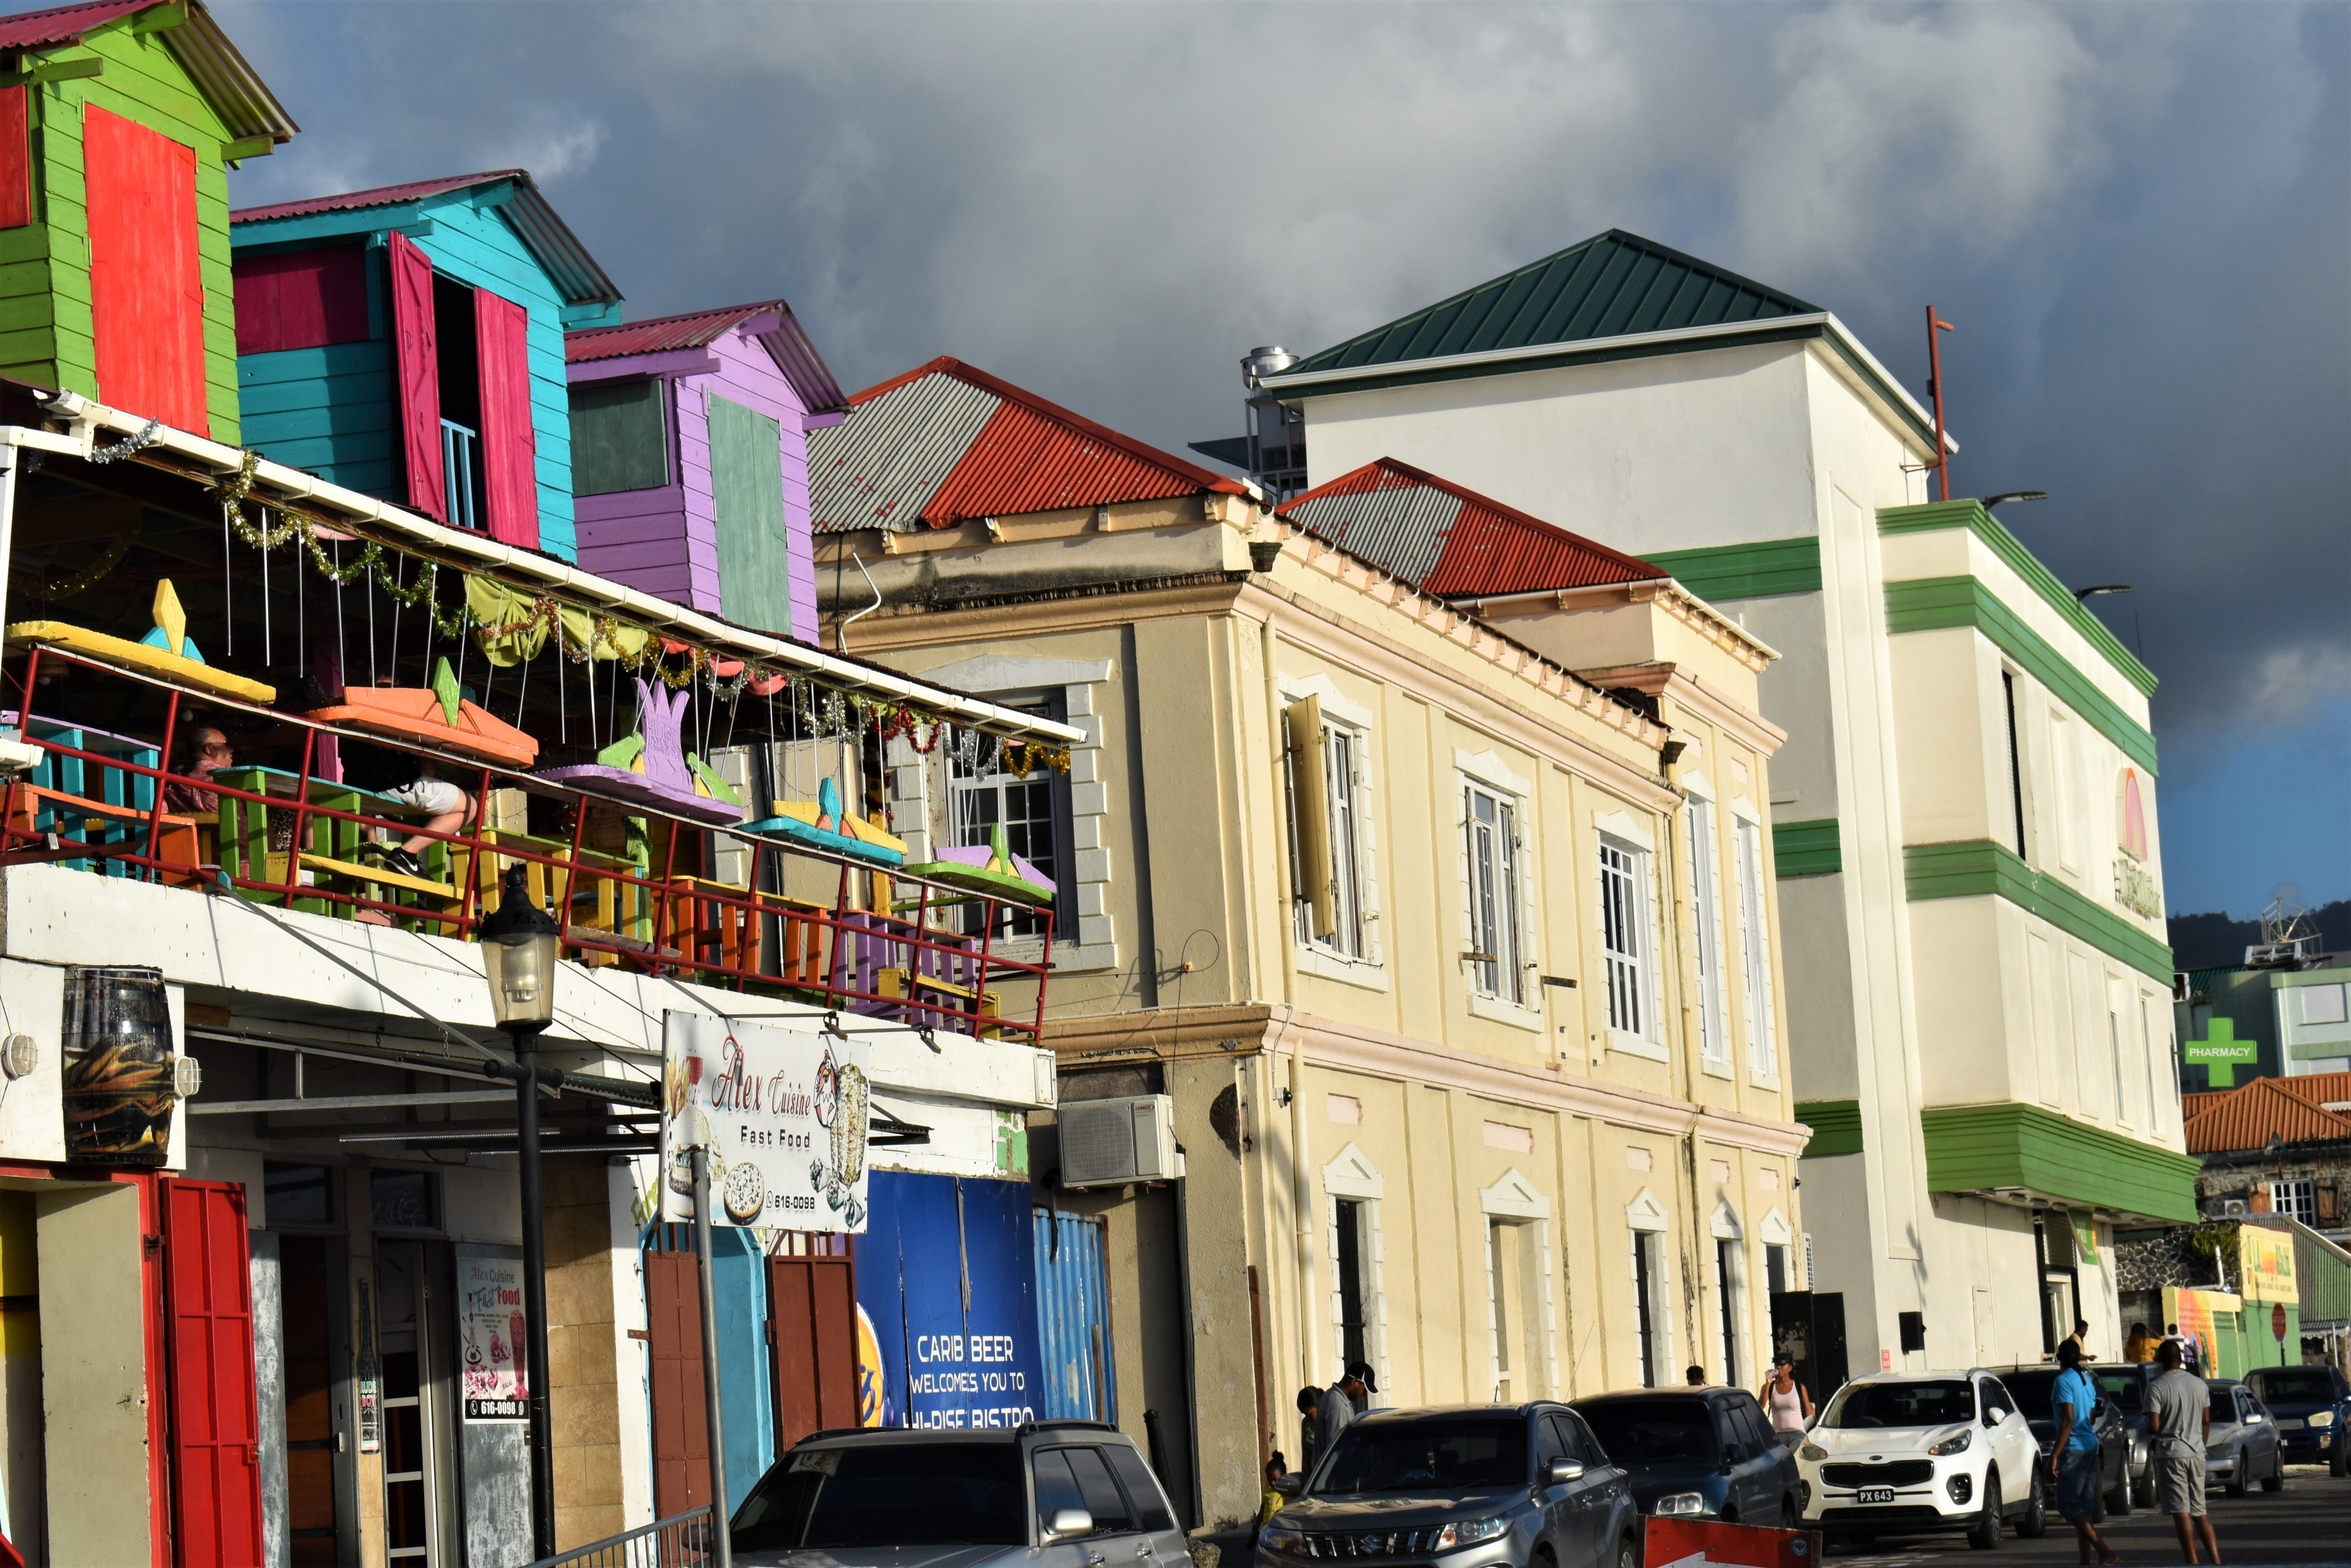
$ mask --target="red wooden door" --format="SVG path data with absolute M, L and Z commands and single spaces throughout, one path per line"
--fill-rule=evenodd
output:
M 84 153 L 95 359 L 99 401 L 196 434 L 207 434 L 203 291 L 200 273 L 193 150 L 94 104 L 85 110 Z
M 787 1256 L 768 1259 L 769 1324 L 776 1382 L 775 1403 L 778 1452 L 814 1431 L 858 1426 L 855 1296 L 852 1266 L 847 1257 Z
M 446 521 L 439 386 L 439 367 L 432 265 L 428 256 L 396 231 L 389 235 L 387 249 L 394 342 L 399 421 L 402 434 L 408 506 L 436 519 Z
M 710 1501 L 707 1418 L 701 1329 L 699 1277 L 695 1254 L 680 1251 L 649 1251 L 643 1254 L 648 1309 L 656 1517 L 664 1518 Z
M 32 221 L 30 193 L 30 162 L 26 86 L 0 89 L 0 229 L 28 225 Z
M 528 360 L 528 313 L 526 308 L 478 288 L 475 294 L 484 466 L 490 535 L 502 542 L 535 549 L 538 543 L 538 505 L 530 376 Z
M 258 1419 L 244 1187 L 236 1184 L 168 1179 L 162 1183 L 173 1539 L 179 1568 L 260 1568 L 263 1559 Z

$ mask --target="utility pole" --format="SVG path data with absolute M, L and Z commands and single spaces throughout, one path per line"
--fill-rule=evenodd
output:
M 1938 500 L 1948 502 L 1950 498 L 1945 432 L 1943 388 L 1939 370 L 1939 332 L 1952 330 L 1954 325 L 1939 319 L 1930 303 L 1927 308 L 1930 366 L 1928 388 L 1933 405 L 1935 421 L 1935 444 L 1934 465 L 1938 476 Z

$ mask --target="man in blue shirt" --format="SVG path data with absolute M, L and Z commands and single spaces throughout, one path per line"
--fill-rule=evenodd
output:
M 2084 1354 L 2077 1341 L 2069 1339 L 2059 1345 L 2056 1357 L 2063 1368 L 2052 1389 L 2052 1411 L 2057 1425 L 2049 1463 L 2056 1485 L 2058 1511 L 2075 1529 L 2080 1563 L 2118 1564 L 2122 1559 L 2099 1537 L 2093 1524 L 2100 1482 L 2100 1440 L 2092 1416 L 2101 1396 L 2095 1379 L 2083 1369 Z

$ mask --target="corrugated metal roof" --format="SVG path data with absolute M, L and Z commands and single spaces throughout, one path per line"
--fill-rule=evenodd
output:
M 1291 499 L 1278 513 L 1350 553 L 1430 593 L 1447 598 L 1473 598 L 1666 579 L 1667 571 L 1391 458 L 1383 458 Z
M 2288 1081 L 2264 1076 L 2230 1092 L 2186 1122 L 2182 1133 L 2187 1152 L 2199 1155 L 2263 1149 L 2273 1137 L 2284 1144 L 2351 1140 L 2351 1120 L 2329 1112 L 2283 1085 Z
M 817 532 L 911 528 L 1003 402 L 992 392 L 946 374 L 920 374 L 914 379 L 853 396 L 849 414 L 840 425 L 810 433 L 810 458 L 812 526 Z
M 949 526 L 961 520 L 1209 493 L 1245 494 L 1245 486 L 1115 432 L 960 361 L 944 357 L 852 396 L 847 420 L 810 436 L 812 512 L 820 533 L 878 527 Z
M 2282 1077 L 2276 1081 L 2280 1086 L 2312 1103 L 2325 1106 L 2351 1103 L 2351 1071 Z
M 266 134 L 281 144 L 298 131 L 298 126 L 199 0 L 189 0 L 186 21 L 162 35 L 168 48 L 218 114 L 234 140 Z M 122 16 L 141 12 L 168 0 L 93 0 L 89 2 L 0 17 L 0 51 L 40 49 L 78 43 L 89 31 Z
M 1816 313 L 1816 306 L 1655 242 L 1614 228 L 1312 355 L 1284 371 L 1285 375 L 1658 331 Z
M 774 314 L 778 324 L 772 329 L 753 334 L 770 352 L 810 413 L 841 412 L 848 408 L 847 397 L 787 303 L 780 299 L 652 319 L 621 325 L 577 329 L 566 333 L 566 362 L 582 363 L 705 347 L 727 331 L 764 315 Z
M 233 226 L 337 212 L 361 212 L 509 181 L 517 184 L 514 198 L 499 207 L 568 302 L 614 302 L 623 296 L 545 199 L 527 169 L 506 169 L 404 183 L 238 210 L 231 214 Z

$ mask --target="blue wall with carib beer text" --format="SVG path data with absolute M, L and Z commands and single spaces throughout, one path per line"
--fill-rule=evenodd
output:
M 877 1366 L 860 1369 L 880 1385 L 878 1425 L 954 1428 L 1011 1427 L 1040 1417 L 1042 1402 L 1030 1189 L 1029 1183 L 875 1171 L 869 1179 L 869 1228 L 853 1245 L 861 1311 L 871 1325 Z

